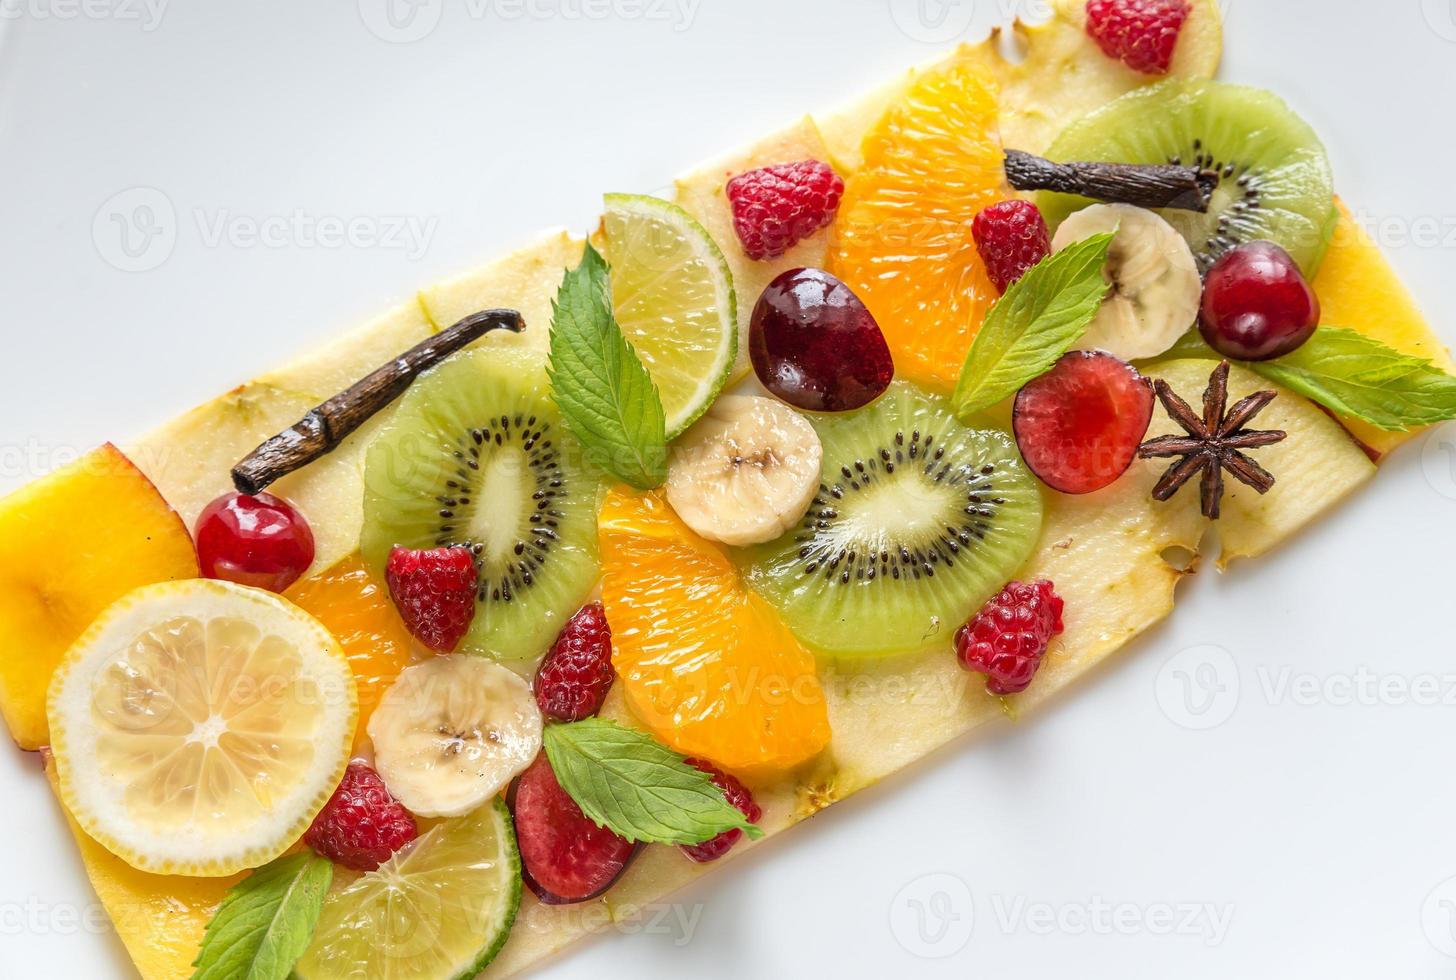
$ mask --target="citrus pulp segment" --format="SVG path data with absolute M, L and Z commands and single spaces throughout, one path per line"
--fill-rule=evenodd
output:
M 316 620 L 273 594 L 222 582 L 194 580 L 138 588 L 107 610 L 70 650 L 51 683 L 48 708 L 62 800 L 88 834 L 136 868 L 161 874 L 221 876 L 267 863 L 295 843 L 327 801 L 346 768 L 358 711 L 354 680 L 338 643 Z

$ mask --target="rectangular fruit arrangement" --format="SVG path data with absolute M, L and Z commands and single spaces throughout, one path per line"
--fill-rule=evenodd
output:
M 146 980 L 509 976 L 985 723 L 1025 716 L 1172 610 L 1175 586 L 1214 527 L 1226 562 L 1267 552 L 1367 482 L 1386 453 L 1456 410 L 1451 359 L 1337 196 L 1320 138 L 1275 94 L 1213 80 L 1222 42 L 1215 0 L 1059 0 L 1049 23 L 1016 27 L 1026 57 L 1010 64 L 992 40 L 958 49 L 837 112 L 810 117 L 676 183 L 674 200 L 609 194 L 600 225 L 585 240 L 559 234 L 423 292 L 329 348 L 244 386 L 126 447 L 108 446 L 0 502 L 0 710 L 20 750 L 41 752 L 96 891 Z

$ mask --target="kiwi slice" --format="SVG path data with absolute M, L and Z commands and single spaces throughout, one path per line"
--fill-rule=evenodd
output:
M 1331 169 L 1325 150 L 1316 133 L 1277 96 L 1259 89 L 1203 80 L 1174 79 L 1124 95 L 1066 128 L 1048 150 L 1048 158 L 1061 162 L 1090 161 L 1153 164 L 1176 163 L 1216 170 L 1221 179 L 1207 214 L 1171 209 L 1158 212 L 1185 237 L 1203 273 L 1226 251 L 1247 241 L 1272 240 L 1285 248 L 1312 279 L 1323 257 L 1336 222 Z M 1042 192 L 1037 200 L 1053 230 L 1070 213 L 1094 202 L 1079 196 Z
M 475 554 L 479 578 L 476 617 L 460 650 L 510 660 L 544 654 L 569 616 L 586 600 L 600 574 L 595 521 L 601 484 L 563 424 L 551 397 L 544 361 L 537 354 L 492 347 L 463 352 L 418 379 L 400 403 L 397 412 L 370 447 L 366 457 L 363 551 L 366 561 L 381 573 L 394 546 L 422 549 L 463 545 Z
M 780 539 L 749 553 L 748 582 L 777 608 L 797 637 L 824 656 L 849 658 L 884 656 L 949 643 L 955 631 L 1022 567 L 1039 539 L 1043 508 L 1039 490 L 1005 432 L 970 430 L 957 421 L 947 401 L 905 382 L 895 382 L 880 400 L 859 412 L 811 417 L 824 448 L 823 483 L 804 520 Z

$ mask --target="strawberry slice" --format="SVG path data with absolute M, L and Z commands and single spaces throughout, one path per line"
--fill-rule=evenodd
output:
M 1150 424 L 1155 398 L 1151 384 L 1131 365 L 1104 351 L 1072 351 L 1062 357 L 1048 372 L 1025 385 L 1014 400 L 1013 427 L 1017 444 L 1030 470 L 1051 488 L 1069 494 L 1086 494 L 1109 486 L 1128 469 Z
M 559 785 L 544 751 L 513 785 L 508 802 L 513 812 L 525 883 L 545 905 L 561 905 L 588 901 L 607 891 L 628 866 L 640 847 L 588 819 L 568 793 Z

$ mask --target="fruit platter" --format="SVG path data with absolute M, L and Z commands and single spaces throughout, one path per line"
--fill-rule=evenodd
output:
M 1390 453 L 1431 425 L 1456 417 L 1456 365 L 1343 199 L 1319 134 L 1280 95 L 1217 78 L 1223 32 L 1215 0 L 1055 0 L 1049 21 L 1011 26 L 1022 56 L 1003 56 L 1003 34 L 953 49 L 835 110 L 814 114 L 680 178 L 665 196 L 608 192 L 593 227 L 550 236 L 419 293 L 327 347 L 196 408 L 146 436 L 105 445 L 0 501 L 0 712 L 18 751 L 35 754 L 67 820 L 96 894 L 144 980 L 506 977 L 523 971 L 971 732 L 996 721 L 1035 724 L 1035 711 L 1173 611 L 1176 588 L 1216 538 L 1219 569 L 1268 553 L 1364 488 Z

